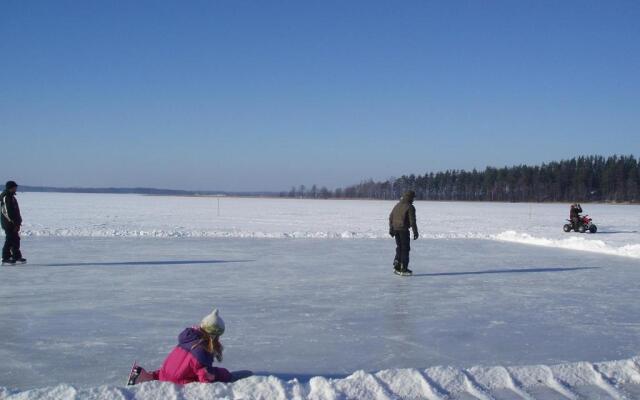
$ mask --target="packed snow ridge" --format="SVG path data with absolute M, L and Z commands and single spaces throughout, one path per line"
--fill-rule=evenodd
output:
M 298 239 L 387 239 L 389 235 L 376 232 L 361 232 L 349 231 L 337 232 L 315 231 L 301 231 L 279 232 L 251 231 L 232 230 L 228 231 L 184 230 L 177 229 L 173 230 L 162 230 L 156 229 L 150 230 L 109 229 L 93 228 L 76 228 L 72 229 L 26 229 L 21 232 L 23 237 L 85 237 L 108 238 L 116 237 L 131 238 L 241 238 Z M 421 235 L 422 239 L 493 239 L 492 235 L 484 235 L 470 232 L 461 234 L 451 233 L 429 233 Z
M 559 248 L 582 251 L 586 251 L 611 255 L 640 258 L 640 244 L 630 244 L 619 247 L 609 245 L 602 240 L 590 239 L 574 236 L 564 239 L 552 239 L 536 237 L 526 233 L 521 233 L 514 231 L 506 231 L 496 235 L 492 235 L 492 239 L 502 241 Z
M 150 382 L 131 387 L 104 386 L 82 389 L 63 384 L 53 387 L 20 392 L 0 387 L 0 398 L 8 400 L 32 400 L 45 398 L 51 400 L 92 399 L 138 399 L 142 400 L 201 399 L 338 399 L 434 399 L 457 398 L 480 399 L 577 399 L 586 398 L 628 399 L 640 397 L 640 357 L 625 360 L 597 363 L 581 362 L 548 366 L 542 365 L 507 367 L 474 367 L 466 369 L 458 369 L 450 367 L 433 367 L 425 370 L 411 369 L 394 369 L 371 373 L 358 371 L 343 379 L 311 378 L 307 384 L 294 380 L 285 381 L 273 376 L 256 376 L 230 384 L 215 383 L 211 384 L 194 383 L 182 386 L 163 382 Z

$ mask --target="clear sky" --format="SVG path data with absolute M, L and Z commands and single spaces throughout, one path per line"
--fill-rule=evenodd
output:
M 286 190 L 299 183 L 335 186 L 426 171 L 535 163 L 585 154 L 640 153 L 640 1 L 293 1 L 40 1 L 0 0 L 0 146 L 2 150 L 2 177 L 30 185 L 151 187 L 222 190 Z

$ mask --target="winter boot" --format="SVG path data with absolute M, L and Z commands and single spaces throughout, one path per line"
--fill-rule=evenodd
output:
M 14 262 L 18 264 L 26 264 L 27 262 L 27 260 L 25 258 L 21 257 L 19 258 L 17 258 L 13 259 Z
M 396 261 L 395 259 L 393 263 L 394 269 L 395 271 L 400 272 L 401 270 L 401 266 L 400 262 L 396 259 Z
M 4 259 L 3 258 L 2 263 L 3 266 L 8 265 L 15 265 L 16 263 L 16 261 L 12 259 Z

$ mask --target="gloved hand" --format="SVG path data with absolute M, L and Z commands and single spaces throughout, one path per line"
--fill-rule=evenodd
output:
M 213 353 L 214 357 L 219 361 L 217 362 L 222 362 L 223 358 L 223 352 L 224 348 L 220 342 L 219 343 L 219 338 L 214 339 Z
M 414 232 L 414 235 L 413 239 L 416 240 L 419 238 L 419 234 L 416 232 Z
M 395 237 L 395 233 L 393 229 L 391 227 L 389 230 L 389 234 L 392 238 Z

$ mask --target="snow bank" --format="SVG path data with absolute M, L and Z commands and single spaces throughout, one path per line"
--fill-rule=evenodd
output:
M 640 244 L 631 244 L 618 247 L 607 244 L 604 240 L 588 239 L 584 237 L 572 236 L 565 239 L 552 239 L 541 237 L 535 237 L 526 233 L 521 233 L 514 231 L 507 231 L 492 236 L 493 239 L 501 241 L 558 248 L 592 252 L 620 256 L 640 258 Z
M 125 229 L 113 229 L 75 227 L 62 229 L 25 229 L 21 232 L 23 237 L 84 237 L 107 238 L 119 237 L 132 238 L 254 238 L 281 239 L 389 239 L 388 233 L 384 233 L 369 231 L 345 231 L 341 232 L 325 231 L 299 231 L 277 232 L 262 231 L 222 230 L 195 230 L 189 229 L 185 230 L 177 229 L 164 230 L 160 229 L 147 230 Z M 421 234 L 422 239 L 491 239 L 492 236 L 478 233 L 468 232 L 466 233 L 431 233 Z
M 510 367 L 473 367 L 465 370 L 449 367 L 433 367 L 425 370 L 409 369 L 396 369 L 370 373 L 358 371 L 343 379 L 328 379 L 320 376 L 311 378 L 306 384 L 295 380 L 285 381 L 273 376 L 256 376 L 230 384 L 192 384 L 181 386 L 168 383 L 151 382 L 132 387 L 103 386 L 83 389 L 64 384 L 52 387 L 20 392 L 0 387 L 0 398 L 10 400 L 48 399 L 53 400 L 88 399 L 139 399 L 144 400 L 167 399 L 212 399 L 216 398 L 235 399 L 413 399 L 471 398 L 482 399 L 504 398 L 547 399 L 610 398 L 614 399 L 635 398 L 640 394 L 640 356 L 631 359 L 598 363 L 579 362 L 549 366 L 541 365 Z

